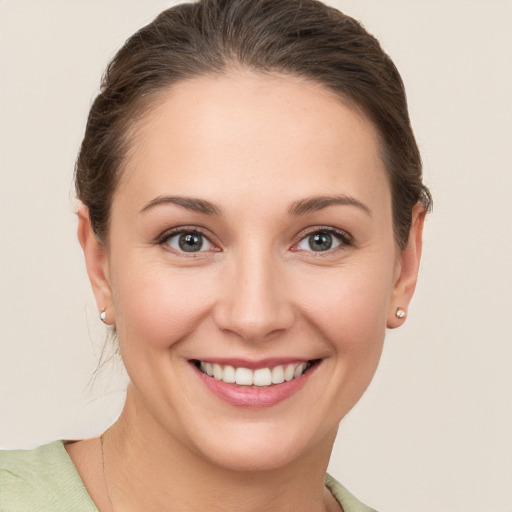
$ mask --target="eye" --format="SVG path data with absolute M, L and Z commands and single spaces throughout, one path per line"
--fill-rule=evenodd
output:
M 191 253 L 208 251 L 213 249 L 213 244 L 203 234 L 196 231 L 182 231 L 177 233 L 171 234 L 165 237 L 162 242 L 178 252 L 182 252 Z
M 332 250 L 344 245 L 346 246 L 351 244 L 351 239 L 348 234 L 331 229 L 322 229 L 310 233 L 306 236 L 302 238 L 296 246 L 297 250 L 303 251 L 324 252 Z

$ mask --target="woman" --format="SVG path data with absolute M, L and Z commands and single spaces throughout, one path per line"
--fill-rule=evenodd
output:
M 0 508 L 9 512 L 36 507 L 40 510 L 221 510 L 370 511 L 325 472 L 340 421 L 364 393 L 377 367 L 386 330 L 404 323 L 419 267 L 423 221 L 431 196 L 422 183 L 420 158 L 409 121 L 403 86 L 397 70 L 376 41 L 356 21 L 318 2 L 289 0 L 210 0 L 171 8 L 128 40 L 109 66 L 101 92 L 93 104 L 76 167 L 76 190 L 80 201 L 78 234 L 101 320 L 116 332 L 123 361 L 130 377 L 125 406 L 119 420 L 99 438 L 67 443 L 56 442 L 29 452 L 3 453 Z

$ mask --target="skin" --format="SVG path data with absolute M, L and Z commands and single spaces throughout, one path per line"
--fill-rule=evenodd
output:
M 80 209 L 78 233 L 99 310 L 106 310 L 108 323 L 116 325 L 122 356 L 131 380 L 123 414 L 104 436 L 106 491 L 98 439 L 69 445 L 68 450 L 100 511 L 114 510 L 271 510 L 310 511 L 340 510 L 322 483 L 339 422 L 363 394 L 375 373 L 382 349 L 386 327 L 395 328 L 404 322 L 394 314 L 398 305 L 406 310 L 415 287 L 420 255 L 424 209 L 418 205 L 413 211 L 413 222 L 407 249 L 399 252 L 393 234 L 390 187 L 379 151 L 379 139 L 373 126 L 363 115 L 317 84 L 288 76 L 238 71 L 220 78 L 200 77 L 167 90 L 138 126 L 121 183 L 114 195 L 108 243 L 103 244 L 93 235 L 86 206 Z M 298 393 L 275 405 L 256 409 L 236 407 L 212 395 L 189 360 L 234 357 L 252 360 L 278 357 L 321 360 Z M 206 236 L 201 252 L 182 253 L 176 243 L 179 237 L 164 240 L 164 235 L 177 226 L 198 229 Z M 171 202 L 148 206 L 166 196 L 196 198 L 213 204 L 219 214 L 199 212 Z M 329 228 L 345 234 L 343 239 L 333 235 L 335 248 L 313 252 L 308 235 Z M 341 203 L 318 205 L 311 211 L 298 211 L 297 203 L 315 197 L 345 198 Z

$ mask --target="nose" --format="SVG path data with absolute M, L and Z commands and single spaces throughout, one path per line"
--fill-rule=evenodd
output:
M 293 305 L 289 298 L 289 291 L 286 285 L 286 273 L 282 263 L 268 253 L 264 254 L 253 250 L 238 254 L 224 270 L 221 292 L 216 305 L 214 316 L 215 321 L 218 327 L 225 332 L 230 332 L 245 340 L 252 341 L 261 341 L 269 339 L 289 329 L 294 322 L 295 314 Z

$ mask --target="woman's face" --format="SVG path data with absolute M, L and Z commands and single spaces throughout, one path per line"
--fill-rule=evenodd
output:
M 285 465 L 318 448 L 331 446 L 339 422 L 361 396 L 376 371 L 387 325 L 396 327 L 395 308 L 407 306 L 414 285 L 419 251 L 398 253 L 393 235 L 390 189 L 373 124 L 320 86 L 294 77 L 240 72 L 223 78 L 202 77 L 175 86 L 162 96 L 157 107 L 139 124 L 121 182 L 113 198 L 108 252 L 99 243 L 87 260 L 99 306 L 107 307 L 107 319 L 116 325 L 122 355 L 132 383 L 132 399 L 140 421 L 151 422 L 190 450 L 219 465 L 232 468 L 269 468 Z M 87 221 L 81 216 L 82 232 Z

